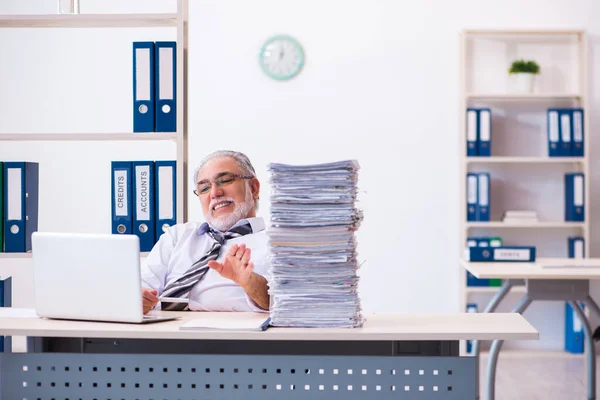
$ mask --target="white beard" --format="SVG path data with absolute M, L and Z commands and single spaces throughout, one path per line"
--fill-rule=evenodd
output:
M 238 203 L 232 198 L 221 197 L 213 200 L 209 209 L 208 215 L 205 215 L 206 220 L 212 227 L 217 229 L 222 232 L 225 232 L 235 225 L 240 220 L 246 218 L 249 212 L 254 207 L 255 203 L 251 190 L 247 183 L 246 190 L 245 199 L 243 203 Z M 228 201 L 234 203 L 234 208 L 231 213 L 218 217 L 212 217 L 212 210 L 213 204 L 222 201 Z

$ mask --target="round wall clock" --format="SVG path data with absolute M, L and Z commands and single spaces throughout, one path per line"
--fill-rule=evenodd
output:
M 298 41 L 287 35 L 278 35 L 268 39 L 262 47 L 259 56 L 259 62 L 264 72 L 270 77 L 277 80 L 287 80 L 293 78 L 302 70 L 304 63 L 304 51 Z

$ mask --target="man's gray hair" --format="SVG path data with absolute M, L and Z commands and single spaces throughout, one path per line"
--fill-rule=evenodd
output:
M 229 157 L 234 159 L 242 170 L 243 175 L 249 175 L 255 177 L 256 173 L 254 168 L 248 157 L 244 153 L 228 150 L 218 150 L 206 156 L 196 168 L 193 175 L 194 179 L 194 185 L 197 184 L 197 176 L 199 172 L 204 166 L 206 163 L 212 159 L 220 157 Z

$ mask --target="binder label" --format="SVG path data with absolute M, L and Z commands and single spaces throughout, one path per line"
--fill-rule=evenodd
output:
M 584 244 L 583 240 L 575 240 L 574 243 L 574 258 L 583 258 L 584 250 L 583 244 Z
M 469 142 L 475 142 L 477 139 L 477 112 L 475 111 L 468 111 L 467 114 L 467 138 Z
M 136 51 L 136 61 L 135 65 L 136 71 L 136 101 L 151 101 L 151 84 L 150 61 L 150 49 L 146 48 L 138 48 Z
M 561 123 L 563 142 L 567 143 L 571 141 L 570 117 L 568 114 L 565 114 L 561 115 Z
M 115 185 L 117 186 L 115 192 L 115 215 L 127 217 L 128 215 L 128 211 L 127 184 L 127 170 L 114 170 Z
M 162 100 L 173 100 L 173 78 L 174 74 L 173 67 L 173 48 L 169 47 L 159 47 L 159 77 L 158 98 Z
M 477 202 L 477 177 L 475 176 L 468 176 L 467 181 L 468 181 L 467 200 L 468 204 L 476 204 Z
M 159 203 L 158 211 L 159 219 L 161 220 L 174 218 L 173 211 L 173 168 L 169 166 L 160 166 L 158 169 L 158 195 Z
M 489 204 L 488 193 L 488 177 L 484 175 L 480 175 L 479 178 L 479 205 L 482 206 L 486 206 Z
M 583 196 L 583 178 L 581 175 L 577 175 L 575 176 L 574 177 L 574 205 L 577 206 L 583 206 L 584 201 Z
M 136 200 L 137 218 L 138 220 L 149 221 L 150 219 L 150 208 L 151 210 L 149 199 L 149 185 L 150 165 L 142 165 L 140 166 L 136 166 L 135 170 L 136 176 L 136 192 L 137 196 Z
M 22 187 L 23 183 L 22 178 L 22 168 L 7 168 L 7 188 L 8 192 L 7 201 L 7 220 L 22 220 Z
M 582 113 L 578 111 L 574 111 L 573 114 L 573 129 L 574 127 L 573 138 L 574 142 L 582 142 L 583 140 L 582 117 Z
M 494 248 L 494 261 L 530 261 L 530 249 L 502 249 Z
M 583 326 L 578 314 L 577 314 L 575 310 L 572 311 L 573 317 L 573 332 L 583 332 Z
M 550 142 L 556 143 L 559 141 L 558 126 L 558 113 L 557 111 L 553 111 L 549 113 L 549 138 Z
M 482 110 L 480 113 L 480 140 L 483 141 L 490 141 L 490 112 L 486 110 Z

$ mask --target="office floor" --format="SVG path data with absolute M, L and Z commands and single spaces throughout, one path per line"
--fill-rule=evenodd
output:
M 498 366 L 496 388 L 496 400 L 568 400 L 587 399 L 586 366 L 586 360 L 584 356 L 558 352 L 512 351 L 501 352 Z M 485 400 L 485 375 L 487 367 L 488 353 L 482 353 L 480 374 L 481 378 L 481 400 Z M 600 382 L 600 373 L 597 366 L 597 382 Z M 600 365 L 600 356 L 597 356 L 597 365 Z M 600 389 L 597 387 L 597 396 L 600 395 Z

